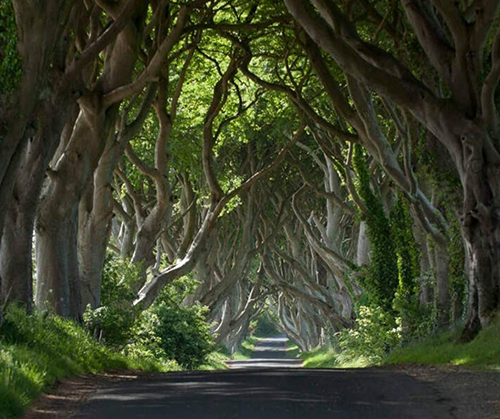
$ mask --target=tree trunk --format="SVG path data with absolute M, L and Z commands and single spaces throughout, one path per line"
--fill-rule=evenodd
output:
M 20 199 L 14 199 L 9 208 L 0 249 L 0 277 L 2 278 L 1 287 L 1 295 L 10 302 L 21 303 L 26 309 L 31 313 L 33 300 L 32 280 L 32 257 L 31 253 L 33 229 L 36 208 L 33 212 L 20 203 Z
M 445 328 L 449 326 L 451 309 L 451 302 L 449 286 L 449 274 L 448 276 L 450 258 L 446 247 L 437 244 L 435 249 L 436 283 L 436 291 L 438 314 L 438 326 L 441 328 Z
M 76 207 L 73 207 L 73 212 L 66 213 L 64 218 L 58 219 L 58 223 L 43 224 L 43 221 L 39 219 L 37 223 L 36 251 L 37 269 L 37 274 L 36 305 L 41 308 L 47 308 L 46 304 L 54 309 L 57 314 L 66 317 L 70 316 L 71 295 L 70 290 L 70 266 L 71 262 L 70 257 L 71 253 L 70 249 L 72 240 L 71 234 L 73 230 L 72 225 L 73 220 L 76 216 Z
M 40 195 L 45 178 L 48 165 L 54 154 L 60 139 L 71 108 L 71 98 L 63 92 L 62 95 L 58 94 L 44 103 L 39 116 L 41 125 L 38 135 L 28 141 L 25 147 L 17 174 L 13 192 L 13 199 L 7 213 L 7 222 L 4 227 L 4 241 L 1 246 L 0 253 L 0 277 L 2 277 L 2 295 L 9 296 L 9 300 L 21 302 L 30 311 L 33 303 L 32 276 L 32 245 L 35 221 Z
M 464 339 L 474 336 L 481 326 L 484 327 L 490 324 L 499 307 L 500 295 L 500 273 L 499 269 L 500 247 L 500 229 L 499 224 L 500 220 L 496 219 L 495 224 L 491 224 L 491 220 L 482 220 L 469 216 L 464 220 L 463 227 L 466 245 L 469 286 L 469 302 Z
M 80 268 L 80 272 L 82 296 L 82 307 L 85 309 L 89 304 L 94 309 L 100 306 L 102 276 L 106 252 L 111 230 L 112 208 L 112 200 L 111 193 L 103 190 L 104 196 L 100 195 L 94 198 L 93 187 L 87 191 L 86 195 L 80 204 L 79 211 L 78 246 L 78 264 Z M 101 211 L 94 209 L 89 211 L 85 204 L 88 202 L 87 199 L 100 201 L 99 205 L 103 207 Z
M 66 288 L 72 284 L 76 285 L 75 293 L 80 294 L 77 284 L 78 272 L 77 238 L 78 228 L 78 205 L 90 182 L 104 148 L 109 133 L 114 131 L 120 103 L 103 106 L 103 95 L 129 83 L 136 63 L 140 37 L 139 29 L 142 25 L 141 16 L 144 10 L 141 6 L 135 12 L 137 19 L 127 25 L 118 36 L 106 55 L 106 60 L 102 75 L 95 87 L 95 91 L 86 93 L 79 101 L 80 111 L 68 146 L 50 174 L 51 179 L 40 205 L 37 223 L 37 270 L 40 280 L 49 284 L 40 284 L 40 293 L 37 286 L 37 304 L 44 305 L 46 300 L 56 305 L 56 311 L 65 316 L 75 309 L 75 301 L 61 301 L 65 298 L 70 298 L 70 293 Z M 45 246 L 57 246 L 52 249 L 45 249 Z M 74 234 L 74 237 L 62 235 Z M 81 313 L 77 313 L 76 318 L 80 317 Z M 58 297 L 53 297 L 50 292 Z
M 367 232 L 367 225 L 365 221 L 361 221 L 359 228 L 358 238 L 357 245 L 357 264 L 360 266 L 364 266 L 369 265 L 370 261 L 369 253 L 370 247 L 369 238 Z
M 500 308 L 500 185 L 499 181 L 500 170 L 499 166 L 488 162 L 483 152 L 483 145 L 477 141 L 477 136 L 462 136 L 462 141 L 464 145 L 464 170 L 461 174 L 464 187 L 464 205 L 462 223 L 462 232 L 467 252 L 467 261 L 469 285 L 469 304 L 465 329 L 462 338 L 466 339 L 474 336 L 480 327 L 488 326 Z

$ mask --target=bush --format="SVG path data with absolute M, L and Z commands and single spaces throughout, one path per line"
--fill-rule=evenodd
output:
M 197 282 L 188 276 L 175 281 L 164 289 L 151 308 L 142 313 L 133 307 L 133 301 L 136 297 L 135 287 L 140 277 L 142 269 L 125 261 L 110 253 L 107 258 L 103 275 L 101 307 L 95 309 L 87 308 L 84 314 L 85 324 L 94 336 L 108 345 L 120 350 L 125 355 L 155 362 L 159 360 L 170 365 L 171 369 L 185 368 L 194 369 L 206 362 L 208 356 L 214 349 L 213 339 L 204 316 L 207 310 L 201 306 L 183 307 L 183 299 L 196 288 Z
M 343 354 L 343 358 L 352 358 L 363 357 L 374 363 L 380 362 L 392 348 L 396 347 L 401 341 L 401 329 L 400 320 L 388 314 L 380 307 L 361 306 L 358 311 L 358 315 L 353 329 L 344 330 L 335 334 L 338 345 Z
M 84 314 L 84 322 L 86 326 L 93 334 L 95 338 L 102 340 L 108 345 L 117 348 L 122 348 L 133 340 L 134 336 L 134 329 L 137 325 L 138 317 L 138 311 L 134 308 L 132 303 L 136 297 L 134 286 L 139 281 L 141 270 L 141 266 L 133 265 L 112 254 L 108 254 L 103 272 L 102 286 L 101 291 L 101 306 L 94 309 L 88 306 Z
M 167 358 L 173 359 L 181 366 L 188 369 L 195 369 L 208 361 L 208 356 L 215 348 L 209 325 L 205 320 L 206 308 L 199 305 L 195 305 L 191 307 L 178 306 L 162 301 L 154 306 L 153 313 L 157 316 L 157 320 L 154 325 L 154 335 L 160 339 L 158 345 L 163 351 Z

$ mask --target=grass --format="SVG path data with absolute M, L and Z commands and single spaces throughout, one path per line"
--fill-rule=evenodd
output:
M 365 356 L 356 355 L 353 350 L 342 353 L 336 352 L 333 348 L 325 346 L 300 354 L 304 361 L 304 368 L 363 368 L 377 365 L 400 364 L 454 365 L 466 367 L 477 367 L 500 372 L 500 315 L 489 327 L 483 330 L 474 340 L 468 343 L 458 343 L 459 331 L 449 332 L 415 343 L 394 349 L 382 362 L 376 362 Z
M 500 371 L 500 316 L 497 316 L 496 320 L 488 327 L 483 330 L 474 340 L 468 343 L 457 343 L 458 332 L 444 334 L 428 340 L 413 344 L 394 350 L 384 362 L 386 364 L 413 363 L 423 364 L 444 365 L 442 364 L 476 367 L 480 367 L 493 370 Z
M 225 361 L 229 359 L 229 357 L 225 351 L 221 350 L 216 351 L 211 353 L 208 357 L 207 362 L 200 367 L 199 370 L 205 370 L 203 371 L 212 370 L 223 370 L 228 369 L 227 365 L 226 365 Z
M 25 409 L 43 391 L 51 387 L 59 379 L 73 375 L 107 370 L 136 369 L 151 371 L 167 371 L 175 368 L 174 363 L 160 363 L 151 359 L 145 360 L 138 357 L 130 358 L 111 350 L 95 341 L 82 327 L 71 321 L 55 316 L 38 313 L 30 316 L 20 309 L 11 308 L 6 312 L 5 321 L 0 329 L 0 418 L 18 418 Z
M 332 348 L 326 345 L 314 349 L 310 351 L 302 353 L 298 356 L 304 359 L 303 368 L 364 368 L 373 365 L 372 361 L 363 356 L 354 356 L 351 354 L 341 354 L 337 352 Z
M 286 344 L 287 352 L 287 358 L 295 358 L 299 357 L 301 352 L 300 351 L 299 347 L 292 341 L 291 340 L 287 340 Z
M 237 360 L 248 359 L 250 358 L 253 351 L 254 351 L 255 345 L 259 340 L 259 338 L 255 336 L 248 336 L 242 343 L 239 349 L 233 354 L 232 359 Z

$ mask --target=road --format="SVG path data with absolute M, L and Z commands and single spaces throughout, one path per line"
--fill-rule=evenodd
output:
M 243 360 L 229 361 L 228 365 L 230 369 L 243 369 L 266 368 L 301 368 L 303 361 L 300 359 L 291 359 L 287 356 L 286 343 L 288 339 L 284 336 L 277 336 L 279 337 L 267 338 L 262 340 L 257 343 L 252 354 L 251 359 Z
M 297 368 L 301 361 L 287 360 L 283 339 L 276 338 L 263 340 L 257 347 L 253 358 L 246 361 L 232 362 L 228 371 L 157 374 L 130 381 L 113 383 L 108 387 L 97 391 L 70 418 L 75 419 L 130 419 L 134 418 L 211 419 L 324 419 L 328 418 L 411 419 L 454 418 L 453 409 L 449 400 L 443 398 L 428 385 L 404 373 L 379 369 L 339 370 L 317 370 Z

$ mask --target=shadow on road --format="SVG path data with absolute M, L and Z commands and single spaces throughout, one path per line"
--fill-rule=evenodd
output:
M 152 419 L 169 418 L 196 419 L 339 419 L 359 419 L 363 418 L 378 419 L 440 419 L 453 418 L 450 406 L 430 387 L 405 374 L 378 370 L 315 370 L 287 368 L 236 370 L 214 372 L 172 373 L 140 378 L 99 391 L 71 419 L 121 419 L 144 418 Z
M 453 418 L 453 407 L 429 386 L 404 373 L 377 369 L 353 370 L 315 370 L 294 368 L 303 364 L 301 360 L 286 358 L 286 337 L 261 340 L 256 346 L 252 359 L 230 362 L 230 371 L 156 374 L 131 381 L 116 383 L 97 392 L 71 419 L 118 419 L 146 418 L 150 419 L 169 418 L 196 419 L 363 419 L 442 419 Z

